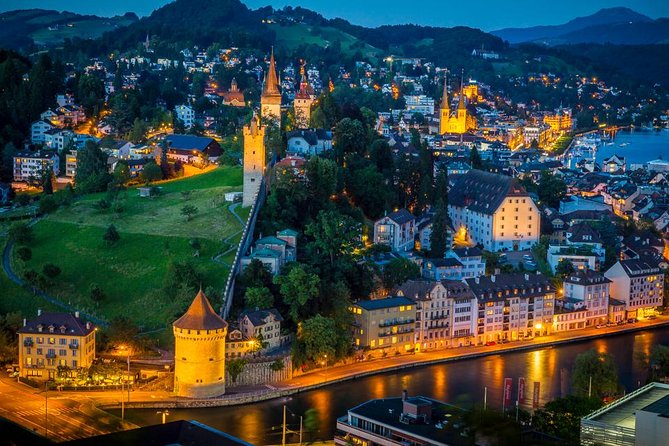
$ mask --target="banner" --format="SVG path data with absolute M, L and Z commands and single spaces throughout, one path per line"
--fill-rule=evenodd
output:
M 525 399 L 525 378 L 521 377 L 520 376 L 518 383 L 518 400 L 519 404 L 523 404 Z
M 538 409 L 539 407 L 539 402 L 540 386 L 540 382 L 534 382 L 533 396 L 532 405 L 533 409 Z
M 507 409 L 506 408 L 510 406 L 511 402 L 511 398 L 512 386 L 513 382 L 512 378 L 506 378 L 504 379 L 503 396 L 503 411 Z

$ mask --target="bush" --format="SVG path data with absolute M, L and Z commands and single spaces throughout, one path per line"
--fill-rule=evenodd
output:
M 120 239 L 120 235 L 113 224 L 110 224 L 103 235 L 103 240 L 106 246 L 110 246 L 117 243 Z
M 89 290 L 89 294 L 91 299 L 96 302 L 100 302 L 106 298 L 104 291 L 100 288 L 101 287 L 97 284 L 94 283 L 90 285 Z
M 29 194 L 18 194 L 16 197 L 16 202 L 21 206 L 25 206 L 27 205 L 31 202 L 31 198 Z
M 33 241 L 34 237 L 32 228 L 27 223 L 23 222 L 17 222 L 12 225 L 9 229 L 8 233 L 10 241 L 20 244 L 26 245 Z
M 61 269 L 57 266 L 51 263 L 48 263 L 44 265 L 42 270 L 43 274 L 51 279 L 53 279 L 59 275 L 60 275 L 61 271 Z
M 104 199 L 99 199 L 94 205 L 95 208 L 101 211 L 105 211 L 108 210 L 111 206 L 111 204 L 108 200 Z
M 16 253 L 18 258 L 22 261 L 25 262 L 31 260 L 32 256 L 32 252 L 30 248 L 24 246 L 17 249 Z
M 58 208 L 58 204 L 55 199 L 53 195 L 42 195 L 41 199 L 39 200 L 39 204 L 38 208 L 40 213 L 47 214 L 53 212 Z

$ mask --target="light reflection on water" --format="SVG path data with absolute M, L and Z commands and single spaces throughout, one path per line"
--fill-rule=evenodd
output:
M 544 349 L 493 356 L 414 369 L 362 378 L 317 390 L 294 395 L 286 400 L 276 400 L 243 406 L 186 410 L 170 410 L 170 420 L 194 419 L 244 439 L 254 444 L 280 444 L 281 438 L 282 407 L 285 402 L 289 407 L 288 418 L 289 429 L 299 429 L 299 415 L 311 408 L 317 408 L 320 418 L 320 438 L 332 439 L 337 417 L 345 415 L 347 409 L 370 399 L 398 396 L 405 387 L 412 395 L 420 394 L 466 407 L 483 403 L 484 387 L 488 387 L 488 407 L 501 408 L 503 395 L 503 381 L 505 377 L 514 379 L 513 395 L 515 400 L 519 377 L 526 377 L 526 406 L 532 402 L 533 381 L 541 382 L 540 401 L 541 405 L 561 395 L 560 370 L 565 368 L 567 380 L 576 355 L 593 348 L 613 355 L 619 368 L 619 377 L 628 392 L 645 383 L 645 372 L 636 358 L 638 352 L 649 353 L 652 346 L 657 343 L 669 344 L 669 332 L 666 328 L 653 331 L 631 334 Z M 130 410 L 127 415 L 129 420 L 139 425 L 159 423 L 155 410 Z

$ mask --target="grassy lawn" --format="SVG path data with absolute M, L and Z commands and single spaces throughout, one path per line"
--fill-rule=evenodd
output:
M 219 168 L 204 174 L 161 184 L 163 195 L 152 199 L 139 197 L 135 189 L 129 189 L 126 196 L 121 198 L 125 210 L 118 214 L 108 210 L 103 213 L 93 205 L 101 198 L 99 194 L 81 198 L 69 207 L 62 209 L 34 225 L 35 241 L 31 244 L 32 258 L 25 265 L 14 259 L 15 271 L 30 269 L 40 272 L 45 263 L 56 264 L 62 271 L 47 291 L 52 295 L 86 312 L 106 320 L 119 315 L 128 315 L 146 330 L 162 328 L 171 323 L 190 302 L 192 295 L 175 300 L 168 299 L 161 290 L 164 286 L 170 263 L 190 260 L 203 278 L 202 288 L 213 287 L 221 291 L 227 279 L 228 268 L 211 260 L 214 255 L 230 247 L 221 240 L 240 231 L 242 227 L 229 211 L 224 200 L 224 192 L 241 189 L 241 170 L 237 168 Z M 116 245 L 108 247 L 103 244 L 102 236 L 109 223 L 116 225 L 121 237 Z M 189 222 L 180 212 L 182 206 L 187 203 L 199 207 L 199 212 Z M 89 290 L 92 283 L 99 285 L 106 297 L 97 303 L 90 298 Z M 200 238 L 202 247 L 197 258 L 189 242 L 194 237 Z M 192 191 L 188 199 L 183 198 L 181 191 Z M 248 214 L 248 210 L 239 210 L 241 216 Z M 235 236 L 231 241 L 238 241 L 240 236 Z M 215 307 L 220 303 L 212 302 Z
M 276 32 L 277 39 L 277 43 L 291 49 L 296 49 L 301 45 L 306 45 L 313 44 L 321 47 L 325 47 L 338 39 L 341 44 L 342 50 L 349 54 L 354 54 L 358 49 L 365 55 L 371 57 L 375 57 L 380 55 L 380 50 L 367 44 L 360 45 L 361 41 L 355 37 L 338 29 L 330 27 L 319 27 L 316 33 L 312 32 L 313 27 L 303 24 L 282 25 L 274 24 L 269 27 Z

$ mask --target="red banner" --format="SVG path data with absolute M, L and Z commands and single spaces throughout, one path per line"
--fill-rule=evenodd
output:
M 520 377 L 518 381 L 518 400 L 519 404 L 523 404 L 525 399 L 525 378 L 521 377 Z
M 532 405 L 533 409 L 538 409 L 539 407 L 539 402 L 540 386 L 540 382 L 534 382 L 533 397 Z
M 513 382 L 512 378 L 505 378 L 504 381 L 503 405 L 503 410 L 507 410 L 505 409 L 510 406 L 511 402 L 511 395 Z

